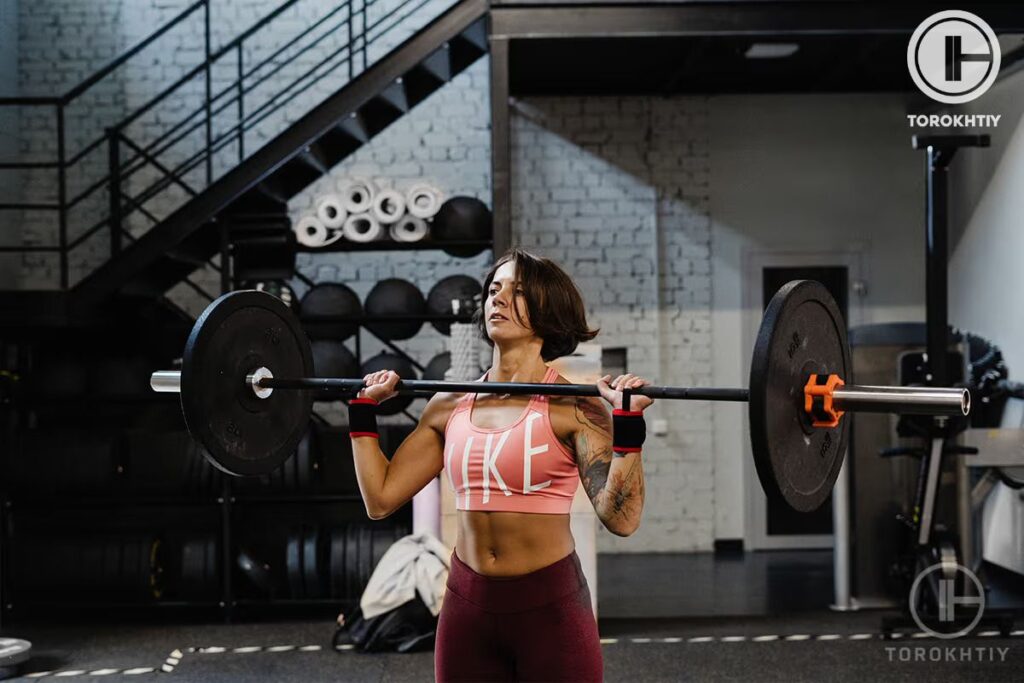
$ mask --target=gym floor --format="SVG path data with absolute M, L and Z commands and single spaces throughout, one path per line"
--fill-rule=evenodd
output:
M 879 637 L 880 612 L 838 613 L 829 610 L 831 565 L 829 552 L 761 552 L 730 556 L 671 554 L 603 557 L 599 571 L 603 595 L 617 583 L 615 599 L 603 600 L 600 607 L 606 681 L 750 680 L 829 681 L 895 680 L 992 681 L 1018 680 L 1024 650 L 1024 629 L 1004 639 L 990 630 L 949 643 L 908 633 L 890 641 Z M 168 675 L 182 681 L 431 681 L 433 654 L 360 654 L 349 649 L 331 650 L 332 623 L 324 619 L 225 624 L 27 624 L 5 631 L 33 642 L 33 658 L 23 680 Z
M 606 681 L 719 681 L 730 680 L 813 681 L 887 681 L 891 680 L 996 681 L 1020 680 L 1024 631 L 1010 638 L 986 637 L 960 639 L 952 646 L 930 639 L 882 641 L 877 635 L 878 615 L 817 612 L 794 617 L 724 618 L 645 620 L 605 620 L 601 622 Z M 428 681 L 433 679 L 433 654 L 362 654 L 349 651 L 330 651 L 331 624 L 305 621 L 261 624 L 80 627 L 42 627 L 26 629 L 19 635 L 33 641 L 33 664 L 26 672 L 53 672 L 43 677 L 86 677 L 91 671 L 110 676 L 157 674 L 165 666 L 176 681 Z M 972 662 L 928 661 L 930 649 L 972 650 Z M 912 661 L 921 647 L 923 661 Z

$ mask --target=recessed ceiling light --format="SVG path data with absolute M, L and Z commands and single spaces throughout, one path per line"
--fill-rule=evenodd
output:
M 799 45 L 795 43 L 752 43 L 743 56 L 750 59 L 769 59 L 789 57 L 798 51 Z

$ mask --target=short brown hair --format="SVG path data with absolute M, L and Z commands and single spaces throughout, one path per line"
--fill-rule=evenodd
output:
M 519 248 L 512 248 L 495 262 L 485 277 L 483 285 L 483 298 L 487 297 L 490 286 L 499 267 L 510 261 L 514 261 L 523 288 L 530 325 L 535 334 L 543 340 L 541 355 L 544 362 L 571 354 L 581 342 L 590 341 L 597 336 L 599 329 L 592 329 L 587 325 L 585 308 L 581 294 L 573 281 L 563 269 L 550 259 L 536 255 Z M 475 314 L 475 320 L 483 340 L 493 347 L 493 342 L 487 334 L 483 303 Z

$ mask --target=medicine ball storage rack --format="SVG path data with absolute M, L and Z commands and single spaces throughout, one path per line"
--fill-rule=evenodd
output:
M 332 429 L 313 413 L 306 435 L 286 466 L 270 475 L 234 481 L 211 467 L 200 446 L 187 436 L 178 411 L 175 425 L 118 429 L 107 439 L 88 439 L 88 462 L 54 452 L 29 438 L 26 455 L 45 455 L 25 471 L 21 450 L 16 459 L 6 447 L 0 459 L 3 475 L 23 470 L 0 483 L 2 497 L 0 587 L 3 615 L 16 618 L 37 614 L 176 608 L 211 610 L 229 619 L 239 608 L 251 613 L 267 608 L 336 608 L 340 602 L 357 600 L 375 560 L 384 552 L 384 538 L 397 539 L 411 530 L 411 505 L 384 522 L 367 520 L 351 466 L 351 453 L 325 452 L 349 443 L 344 430 Z M 239 288 L 262 289 L 293 305 L 294 293 L 287 281 L 315 284 L 295 269 L 295 254 L 303 250 L 277 216 L 252 216 L 240 224 L 221 224 L 221 294 Z M 139 395 L 111 395 L 123 356 L 100 355 L 117 361 L 78 378 L 82 363 L 59 365 L 40 383 L 54 389 L 67 388 L 75 396 L 40 398 L 41 409 L 111 416 L 104 408 L 111 400 L 127 411 L 161 411 L 174 403 L 144 390 L 145 369 L 154 359 L 130 368 L 144 383 Z M 309 330 L 342 322 L 356 325 L 354 361 L 362 365 L 364 327 L 393 355 L 422 374 L 427 368 L 408 354 L 385 332 L 401 322 L 446 329 L 454 322 L 467 322 L 470 316 L 423 311 L 412 315 L 304 316 L 300 322 Z M 442 250 L 457 258 L 469 258 L 493 247 L 493 239 L 462 239 L 457 233 L 447 239 L 361 243 L 341 241 L 321 251 L 344 252 Z M 465 205 L 473 210 L 466 215 L 489 218 L 489 211 L 476 199 L 455 198 L 453 212 L 466 230 Z M 382 446 L 391 454 L 408 431 L 404 425 L 383 427 Z M 106 391 L 107 404 L 95 401 L 88 394 Z M 94 424 L 84 419 L 85 436 L 94 437 Z M 402 406 L 400 411 L 414 424 L 416 417 Z M 44 482 L 40 490 L 20 485 Z M 71 441 L 77 453 L 85 441 Z
M 274 575 L 274 562 L 259 550 L 259 538 L 239 537 L 239 553 L 235 559 L 243 584 L 235 597 L 234 585 L 226 585 L 225 595 L 231 594 L 230 606 L 248 609 L 274 605 L 298 607 L 337 604 L 338 600 L 357 600 L 376 562 L 390 543 L 411 531 L 411 504 L 391 517 L 388 523 L 367 521 L 358 488 L 346 429 L 323 424 L 315 413 L 304 441 L 315 445 L 302 446 L 278 473 L 256 480 L 249 478 L 234 492 L 225 494 L 226 506 L 242 508 L 226 515 L 225 529 L 229 532 L 232 515 L 258 516 L 272 503 L 274 519 L 263 525 L 242 524 L 238 532 L 244 535 L 246 529 L 280 527 L 275 531 L 286 538 L 283 555 L 280 551 L 276 557 L 283 570 Z M 364 329 L 391 353 L 422 376 L 427 368 L 408 354 L 386 332 L 401 325 L 380 325 L 384 323 L 412 323 L 417 335 L 426 322 L 444 331 L 454 322 L 469 322 L 470 314 L 444 314 L 427 310 L 411 314 L 376 315 L 359 310 L 355 315 L 300 315 L 300 323 L 313 341 L 315 357 L 318 341 L 342 345 L 349 336 L 353 337 L 353 361 L 360 369 L 365 364 L 363 344 Z M 424 240 L 416 242 L 380 241 L 361 243 L 340 240 L 324 248 L 296 247 L 299 252 L 380 252 L 418 250 L 446 250 L 457 258 L 465 258 L 493 248 L 493 240 Z M 350 487 L 345 493 L 283 495 L 273 491 L 275 481 L 293 477 L 301 483 L 305 475 L 315 486 L 317 478 L 347 482 Z M 392 453 L 416 423 L 416 417 L 407 410 L 408 401 L 394 412 L 405 414 L 411 425 L 381 425 L 381 445 L 385 453 Z M 326 504 L 344 504 L 352 507 L 349 518 L 311 522 L 311 516 L 289 506 L 322 506 Z M 290 475 L 292 467 L 303 471 L 304 453 L 314 462 L 306 474 Z M 318 284 L 296 272 L 296 277 L 311 288 Z M 225 476 L 225 491 L 231 488 L 230 478 Z M 244 283 L 234 282 L 236 289 Z

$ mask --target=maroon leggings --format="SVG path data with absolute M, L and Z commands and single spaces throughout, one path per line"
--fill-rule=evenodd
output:
M 589 589 L 576 552 L 551 565 L 521 576 L 496 578 L 478 574 L 453 554 L 437 632 L 435 655 L 435 676 L 439 683 L 453 681 L 602 681 L 603 663 L 597 626 L 592 609 Z

